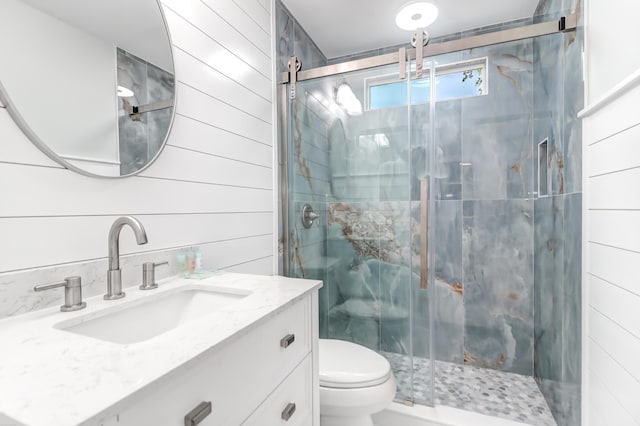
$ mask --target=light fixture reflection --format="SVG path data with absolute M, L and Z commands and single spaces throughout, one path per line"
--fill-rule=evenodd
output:
M 120 97 L 132 97 L 134 96 L 134 92 L 131 90 L 123 86 L 117 86 L 117 96 Z
M 338 104 L 350 115 L 361 115 L 363 110 L 362 109 L 362 104 L 354 93 L 352 89 L 347 82 L 343 82 L 338 85 L 335 91 L 335 99 Z
M 438 9 L 434 4 L 427 2 L 412 2 L 402 7 L 396 15 L 396 25 L 403 30 L 414 31 L 419 28 L 424 28 L 432 24 L 438 18 Z

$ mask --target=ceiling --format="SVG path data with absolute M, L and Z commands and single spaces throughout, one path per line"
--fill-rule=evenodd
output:
M 298 0 L 282 0 L 285 5 L 323 52 L 328 59 L 384 47 L 408 43 L 413 33 L 397 28 L 395 24 L 395 14 L 409 0 L 324 0 L 320 1 Z M 439 17 L 427 30 L 432 38 L 480 27 L 532 16 L 539 0 L 429 0 L 439 8 Z

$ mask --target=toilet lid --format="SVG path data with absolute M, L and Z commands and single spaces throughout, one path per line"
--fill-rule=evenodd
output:
M 353 388 L 374 386 L 383 383 L 388 380 L 391 375 L 390 363 L 383 356 L 363 346 L 341 340 L 319 339 L 319 366 L 320 386 L 336 388 Z

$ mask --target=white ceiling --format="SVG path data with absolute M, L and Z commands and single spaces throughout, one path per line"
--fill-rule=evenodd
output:
M 300 0 L 283 0 L 283 2 L 323 52 L 328 59 L 384 47 L 407 43 L 411 40 L 412 33 L 398 29 L 395 24 L 395 14 L 409 0 L 322 0 L 318 1 Z M 493 24 L 532 16 L 539 0 L 429 0 L 439 8 L 439 17 L 427 30 L 432 38 Z

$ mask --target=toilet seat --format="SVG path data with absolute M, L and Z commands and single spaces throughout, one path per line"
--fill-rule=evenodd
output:
M 329 388 L 348 389 L 360 388 L 376 386 L 386 382 L 392 376 L 390 364 L 387 359 L 372 350 L 350 342 L 330 339 L 320 339 L 319 346 L 319 366 L 320 386 Z

